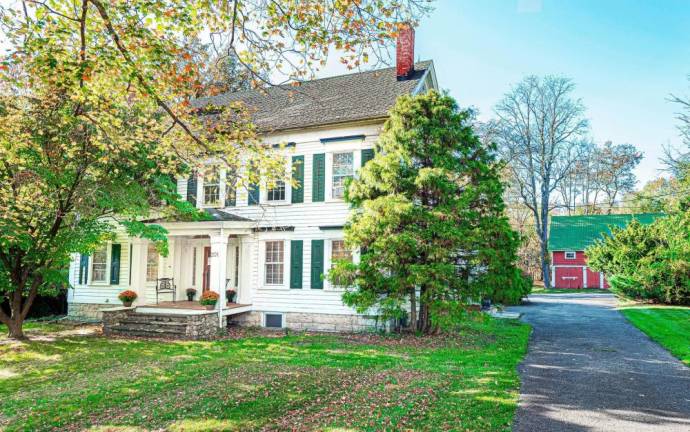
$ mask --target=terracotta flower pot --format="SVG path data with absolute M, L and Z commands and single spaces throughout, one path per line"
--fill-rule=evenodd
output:
M 123 301 L 123 306 L 126 307 L 131 307 L 133 302 L 134 301 Z
M 206 304 L 205 306 L 206 310 L 214 310 L 215 308 L 215 304 Z

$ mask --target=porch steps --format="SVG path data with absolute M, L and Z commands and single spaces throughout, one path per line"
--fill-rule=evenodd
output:
M 181 338 L 185 336 L 187 329 L 187 317 L 183 316 L 152 314 L 138 312 L 122 319 L 116 324 L 109 328 L 112 334 L 126 336 L 160 337 Z

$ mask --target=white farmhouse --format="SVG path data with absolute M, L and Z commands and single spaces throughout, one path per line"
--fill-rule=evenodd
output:
M 113 333 L 181 332 L 195 338 L 189 323 L 207 320 L 222 326 L 227 318 L 244 325 L 338 331 L 360 330 L 372 325 L 372 317 L 362 316 L 342 303 L 342 288 L 330 285 L 321 275 L 327 273 L 333 259 L 349 255 L 344 247 L 342 229 L 348 217 L 348 206 L 343 200 L 343 183 L 349 177 L 357 176 L 358 169 L 373 157 L 373 148 L 388 112 L 400 95 L 421 93 L 438 88 L 432 61 L 414 63 L 414 33 L 402 33 L 398 42 L 396 67 L 314 80 L 302 84 L 298 93 L 274 87 L 266 93 L 247 91 L 221 95 L 197 101 L 199 105 L 216 105 L 241 100 L 254 111 L 254 121 L 267 145 L 290 143 L 284 150 L 287 164 L 296 164 L 295 176 L 300 186 L 291 188 L 289 182 L 270 190 L 260 185 L 236 191 L 226 187 L 223 171 L 178 180 L 178 193 L 212 216 L 212 221 L 161 223 L 169 232 L 169 256 L 159 256 L 152 243 L 123 235 L 89 256 L 75 256 L 70 271 L 69 314 L 76 316 L 103 317 Z M 197 289 L 197 298 L 203 291 L 213 290 L 222 296 L 214 311 L 207 311 L 196 302 L 187 302 L 187 288 Z M 116 295 L 127 288 L 139 294 L 133 308 L 121 308 Z M 233 302 L 225 300 L 225 289 L 234 289 L 237 294 Z M 164 289 L 174 287 L 174 293 Z

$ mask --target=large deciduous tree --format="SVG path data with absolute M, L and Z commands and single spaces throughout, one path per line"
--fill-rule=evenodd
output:
M 503 302 L 515 302 L 532 287 L 514 265 L 519 238 L 509 225 L 502 200 L 503 187 L 491 147 L 483 146 L 471 127 L 472 112 L 459 110 L 453 98 L 433 91 L 425 95 L 400 97 L 392 110 L 377 143 L 375 157 L 365 165 L 348 187 L 346 198 L 354 207 L 345 229 L 345 240 L 348 247 L 362 251 L 358 262 L 339 261 L 327 276 L 336 284 L 350 287 L 343 297 L 345 302 L 363 312 L 373 309 L 385 318 L 399 318 L 409 313 L 410 328 L 425 332 L 434 331 L 436 321 L 452 306 L 472 299 L 489 298 Z
M 574 84 L 569 79 L 551 76 L 543 77 L 529 76 L 513 88 L 495 107 L 497 119 L 491 127 L 493 137 L 497 143 L 500 154 L 507 162 L 522 202 L 532 212 L 535 231 L 539 240 L 542 272 L 545 286 L 551 287 L 548 248 L 548 228 L 549 212 L 557 205 L 551 195 L 571 171 L 574 165 L 580 158 L 588 129 L 588 122 L 584 116 L 584 107 L 580 100 L 573 99 Z
M 189 171 L 201 161 L 212 159 L 232 172 L 240 172 L 242 163 L 258 169 L 246 169 L 242 184 L 259 182 L 259 173 L 278 173 L 284 164 L 259 139 L 248 109 L 240 103 L 199 112 L 191 101 L 205 85 L 204 68 L 188 42 L 206 36 L 247 73 L 254 86 L 269 85 L 269 77 L 280 83 L 309 78 L 335 46 L 347 67 L 355 67 L 382 51 L 401 25 L 426 12 L 426 3 L 413 0 L 382 0 L 306 2 L 271 0 L 212 2 L 205 1 L 83 0 L 25 0 L 0 7 L 0 21 L 9 52 L 0 62 L 0 270 L 0 298 L 8 301 L 11 314 L 0 311 L 0 321 L 9 327 L 10 337 L 23 338 L 22 324 L 37 294 L 50 294 L 66 284 L 66 268 L 71 252 L 87 253 L 111 234 L 116 222 L 125 225 L 131 234 L 158 240 L 164 253 L 166 235 L 161 228 L 137 223 L 154 209 L 162 213 L 195 213 L 190 206 L 178 201 L 171 178 Z
M 578 161 L 574 163 L 570 171 L 564 176 L 557 189 L 562 207 L 570 214 L 590 214 L 611 213 L 615 211 L 616 207 L 622 196 L 631 192 L 635 189 L 637 181 L 634 170 L 643 157 L 642 153 L 634 146 L 630 144 L 614 144 L 608 141 L 600 146 L 590 143 L 582 147 L 582 152 Z

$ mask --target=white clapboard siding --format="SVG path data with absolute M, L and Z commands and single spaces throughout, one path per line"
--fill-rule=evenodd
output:
M 112 242 L 107 243 L 109 249 L 112 243 L 117 243 L 121 244 L 119 285 L 110 285 L 109 271 L 106 283 L 94 284 L 89 280 L 87 284 L 79 284 L 79 255 L 75 254 L 76 259 L 71 262 L 73 279 L 70 282 L 74 289 L 69 299 L 72 303 L 120 304 L 117 295 L 122 291 L 130 288 L 129 283 L 130 257 L 129 239 L 122 229 L 118 229 L 116 239 Z
M 293 312 L 331 314 L 352 314 L 356 312 L 342 303 L 343 290 L 331 288 L 326 281 L 323 289 L 311 289 L 311 240 L 318 239 L 328 240 L 342 238 L 342 230 L 322 228 L 327 227 L 339 227 L 346 223 L 349 211 L 348 205 L 341 200 L 329 200 L 327 190 L 325 202 L 312 202 L 313 154 L 352 151 L 355 155 L 356 168 L 360 161 L 361 150 L 373 148 L 383 123 L 374 124 L 354 124 L 349 126 L 307 130 L 266 136 L 265 141 L 268 145 L 291 142 L 297 145 L 283 150 L 286 158 L 298 155 L 304 156 L 304 202 L 299 204 L 286 203 L 274 205 L 267 203 L 256 206 L 248 206 L 246 190 L 237 190 L 236 206 L 222 209 L 228 213 L 254 220 L 257 227 L 291 227 L 286 231 L 258 232 L 242 239 L 243 243 L 250 242 L 248 256 L 242 256 L 240 272 L 244 275 L 240 278 L 250 285 L 240 287 L 242 301 L 250 302 L 254 311 Z M 127 238 L 123 238 L 122 247 L 120 285 L 116 287 L 105 285 L 77 285 L 79 263 L 78 258 L 72 263 L 75 289 L 74 296 L 69 300 L 78 303 L 119 303 L 116 298 L 118 293 L 127 287 L 129 272 L 129 246 Z M 263 258 L 260 253 L 262 243 L 268 240 L 285 240 L 285 288 L 264 286 L 262 278 Z M 303 280 L 301 289 L 289 289 L 289 260 L 290 240 L 303 240 Z M 364 135 L 364 139 L 322 143 L 320 139 L 353 136 Z M 185 199 L 187 191 L 187 178 L 177 180 L 178 193 Z M 145 298 L 151 300 L 155 298 L 154 284 L 147 284 L 142 290 Z M 325 243 L 324 254 L 331 250 Z M 146 266 L 144 260 L 135 265 Z M 326 256 L 323 264 L 328 265 L 329 260 Z M 267 191 L 261 190 L 263 197 Z

